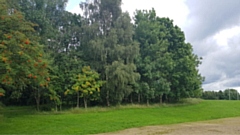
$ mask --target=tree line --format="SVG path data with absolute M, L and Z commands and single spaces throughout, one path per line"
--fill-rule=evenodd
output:
M 137 10 L 132 20 L 128 12 L 122 12 L 121 5 L 121 0 L 99 0 L 80 2 L 79 7 L 83 11 L 83 15 L 73 14 L 65 10 L 68 0 L 23 0 L 19 1 L 13 0 L 0 0 L 0 53 L 0 70 L 1 74 L 0 79 L 0 100 L 7 105 L 31 105 L 36 104 L 39 110 L 42 104 L 53 105 L 57 109 L 63 106 L 86 106 L 104 105 L 102 106 L 118 105 L 124 103 L 152 103 L 175 102 L 182 98 L 191 97 L 201 97 L 202 91 L 201 87 L 203 79 L 198 70 L 201 59 L 193 53 L 193 49 L 191 43 L 186 43 L 184 34 L 178 26 L 174 25 L 172 19 L 158 17 L 154 9 L 148 10 Z
M 216 91 L 204 91 L 202 95 L 203 100 L 204 99 L 211 100 L 239 100 L 240 96 L 239 97 L 239 92 L 237 90 L 233 89 L 227 89 L 223 91 L 222 90 Z

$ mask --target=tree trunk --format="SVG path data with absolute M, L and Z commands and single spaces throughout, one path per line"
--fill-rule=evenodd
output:
M 147 97 L 147 106 L 149 106 L 149 99 Z
M 77 91 L 77 106 L 75 107 L 79 108 L 79 91 Z
M 109 97 L 109 90 L 107 90 L 106 100 L 108 108 L 110 106 Z
M 109 97 L 109 93 L 108 84 L 106 84 L 106 91 L 107 89 L 106 98 L 106 103 L 108 107 L 110 106 Z M 108 82 L 108 75 L 106 73 L 106 82 Z
M 87 100 L 85 96 L 84 98 L 84 104 L 85 110 L 87 107 Z
M 60 98 L 60 101 L 59 110 L 62 111 L 62 98 Z
M 58 109 L 57 104 L 55 104 L 55 110 L 57 113 Z
M 37 107 L 37 111 L 41 110 L 40 109 L 40 92 L 38 88 L 37 91 L 37 92 L 35 96 L 36 103 Z
M 138 102 L 140 105 L 141 101 L 141 96 L 142 95 L 138 94 Z
M 108 107 L 110 106 L 109 95 L 109 91 L 107 81 L 108 83 L 108 74 L 105 69 L 106 79 L 106 88 L 107 92 L 106 95 L 106 103 Z M 107 60 L 108 52 L 106 49 L 106 54 L 105 55 Z M 107 65 L 107 63 L 105 60 L 105 65 Z
M 163 94 L 160 94 L 159 96 L 160 104 L 162 104 L 162 98 Z
M 131 93 L 130 100 L 131 104 L 133 104 L 132 94 Z

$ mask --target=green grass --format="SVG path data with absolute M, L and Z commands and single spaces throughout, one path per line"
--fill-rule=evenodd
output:
M 145 126 L 152 125 L 162 125 L 179 123 L 197 121 L 216 119 L 220 118 L 233 117 L 240 116 L 240 101 L 203 101 L 199 103 L 195 104 L 165 105 L 160 106 L 154 105 L 149 107 L 137 105 L 133 105 L 123 106 L 111 108 L 101 108 L 97 107 L 86 110 L 82 109 L 75 109 L 59 113 L 48 112 L 44 113 L 37 113 L 32 111 L 28 111 L 32 108 L 15 108 L 17 107 L 10 108 L 6 108 L 0 113 L 3 113 L 3 117 L 0 118 L 0 134 L 90 134 L 106 132 L 110 132 L 120 130 L 128 128 Z

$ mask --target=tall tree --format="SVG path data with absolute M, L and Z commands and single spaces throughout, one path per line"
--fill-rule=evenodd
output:
M 132 90 L 132 86 L 137 79 L 138 81 L 139 75 L 135 70 L 136 68 L 134 62 L 139 50 L 138 44 L 132 40 L 133 28 L 129 14 L 121 12 L 121 0 L 96 0 L 92 2 L 81 3 L 81 6 L 84 11 L 85 15 L 86 21 L 84 32 L 84 38 L 82 42 L 85 52 L 84 56 L 85 56 L 84 60 L 88 61 L 91 66 L 99 72 L 101 73 L 102 79 L 106 81 L 106 82 L 101 93 L 108 106 L 110 105 L 110 102 L 119 104 L 122 100 L 130 94 Z M 92 53 L 94 55 L 88 55 Z
M 34 85 L 38 87 L 44 87 L 48 86 L 48 81 L 49 75 L 48 71 L 49 67 L 49 63 L 45 56 L 42 45 L 39 44 L 38 39 L 33 28 L 37 26 L 27 21 L 26 21 L 24 17 L 20 11 L 13 7 L 4 0 L 1 0 L 0 13 L 0 44 L 0 60 L 1 58 L 0 67 L 1 76 L 0 78 L 1 82 L 0 86 L 4 89 L 11 87 L 11 90 L 22 90 L 29 85 Z
M 191 97 L 200 97 L 202 92 L 202 87 L 201 89 L 202 82 L 204 79 L 201 75 L 198 70 L 198 67 L 201 63 L 201 58 L 197 58 L 199 57 L 193 53 L 193 49 L 191 44 L 185 42 L 185 38 L 184 34 L 178 26 L 174 26 L 172 20 L 163 18 L 161 21 L 168 29 L 167 29 L 166 33 L 170 33 L 166 37 L 169 43 L 168 51 L 171 53 L 173 61 L 174 61 L 174 65 L 171 71 L 170 72 L 169 80 L 171 84 L 171 93 L 170 93 L 172 100 L 179 100 L 180 98 Z
M 199 73 L 197 68 L 200 63 L 200 59 L 194 54 L 191 44 L 185 42 L 184 34 L 179 27 L 173 25 L 172 19 L 165 18 L 161 18 L 157 17 L 154 9 L 148 11 L 145 10 L 141 11 L 137 11 L 135 17 L 135 34 L 134 39 L 140 43 L 140 57 L 138 63 L 138 70 L 142 76 L 141 81 L 148 84 L 150 91 L 154 91 L 154 95 L 159 97 L 161 103 L 163 94 L 167 95 L 173 100 L 178 100 L 184 97 L 195 97 L 201 95 L 201 84 L 203 79 Z
M 50 1 L 46 0 L 26 0 L 18 1 L 10 0 L 10 3 L 20 10 L 25 13 L 26 19 L 37 24 L 40 27 L 34 27 L 38 34 L 41 38 L 40 42 L 46 45 L 44 47 L 45 52 L 49 54 L 53 60 L 52 65 L 55 68 L 51 72 L 53 88 L 61 98 L 65 97 L 63 93 L 67 89 L 71 88 L 71 79 L 72 75 L 77 73 L 81 71 L 82 63 L 81 56 L 82 54 L 79 48 L 80 44 L 80 38 L 79 34 L 81 33 L 81 16 L 67 12 L 65 9 L 68 0 L 54 0 Z
M 138 62 L 138 71 L 141 75 L 141 82 L 144 87 L 141 88 L 147 88 L 142 91 L 145 96 L 148 104 L 150 98 L 155 97 L 152 95 L 158 96 L 161 104 L 163 94 L 167 94 L 170 89 L 170 84 L 167 78 L 169 74 L 169 70 L 172 69 L 173 63 L 171 55 L 168 51 L 169 42 L 166 39 L 166 34 L 163 32 L 166 31 L 166 27 L 159 21 L 160 18 L 156 16 L 156 13 L 154 9 L 149 11 L 144 10 L 142 11 L 137 11 L 135 17 L 135 32 L 134 39 L 140 43 L 140 54 Z

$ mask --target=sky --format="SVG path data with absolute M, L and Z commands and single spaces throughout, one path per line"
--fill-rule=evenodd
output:
M 122 10 L 129 13 L 133 17 L 135 9 L 145 9 L 149 10 L 153 8 L 155 9 L 158 16 L 161 17 L 168 17 L 174 21 L 174 25 L 178 25 L 185 34 L 186 41 L 192 44 L 194 51 L 194 53 L 203 58 L 202 63 L 199 67 L 200 74 L 206 78 L 203 84 L 203 90 L 224 90 L 230 88 L 236 89 L 240 91 L 240 7 L 240 0 L 122 0 Z M 78 5 L 82 0 L 70 0 L 67 6 L 67 10 L 73 13 L 82 13 Z

